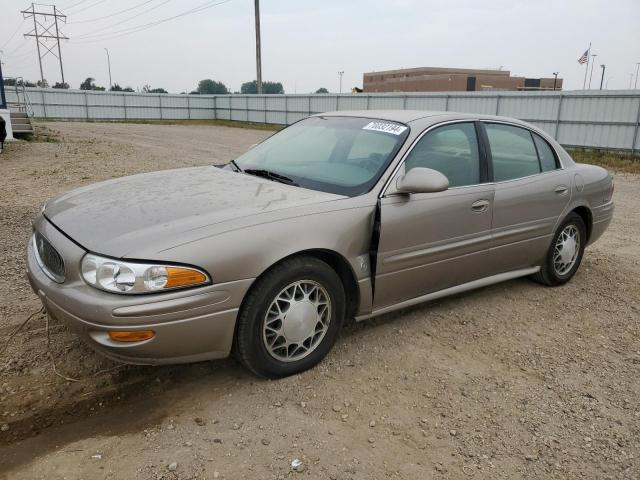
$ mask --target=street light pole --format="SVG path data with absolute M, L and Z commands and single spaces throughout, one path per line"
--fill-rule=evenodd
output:
M 345 71 L 340 71 L 338 72 L 339 78 L 339 92 L 341 95 L 342 91 L 342 80 L 344 72 Z
M 255 21 L 256 43 L 256 59 L 257 77 L 256 82 L 257 90 L 257 94 L 262 94 L 263 92 L 262 78 L 261 57 L 261 42 L 260 25 L 260 21 L 259 0 L 254 0 L 255 12 Z
M 556 91 L 556 86 L 557 82 L 558 72 L 553 72 L 554 78 L 553 90 Z
M 640 62 L 637 62 L 636 65 L 637 66 L 636 71 L 636 77 L 635 82 L 634 89 L 637 89 L 638 85 L 638 76 L 640 68 Z
M 108 49 L 105 47 L 104 49 L 107 55 L 108 65 L 109 79 L 109 81 L 110 91 L 113 85 L 112 82 L 111 72 L 110 61 L 110 57 Z
M 603 86 L 605 70 L 606 69 L 606 65 L 602 64 L 601 66 L 602 70 L 601 81 L 600 86 L 600 90 L 602 90 Z

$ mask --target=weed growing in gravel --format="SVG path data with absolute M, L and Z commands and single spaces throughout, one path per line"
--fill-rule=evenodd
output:
M 37 126 L 39 127 L 34 127 L 34 133 L 21 136 L 20 139 L 28 142 L 39 143 L 60 143 L 61 140 L 58 137 L 56 133 L 46 127 L 42 126 Z
M 612 152 L 581 149 L 573 149 L 567 151 L 576 162 L 598 165 L 613 170 L 622 172 L 640 174 L 640 155 L 622 152 Z

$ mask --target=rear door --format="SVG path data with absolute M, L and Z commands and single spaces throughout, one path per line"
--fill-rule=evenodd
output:
M 426 132 L 411 149 L 394 180 L 411 168 L 424 167 L 438 170 L 449 178 L 450 188 L 443 192 L 383 196 L 380 201 L 380 235 L 376 266 L 374 310 L 479 278 L 486 275 L 494 192 L 491 184 L 487 183 L 487 158 L 478 142 L 477 128 L 475 122 L 456 122 L 437 127 Z
M 502 123 L 484 122 L 485 139 L 488 143 L 488 151 L 495 187 L 492 229 L 493 241 L 489 256 L 493 274 L 521 268 L 539 265 L 547 251 L 558 220 L 570 199 L 570 179 L 568 173 L 562 169 L 558 159 L 552 148 L 541 136 L 523 127 Z

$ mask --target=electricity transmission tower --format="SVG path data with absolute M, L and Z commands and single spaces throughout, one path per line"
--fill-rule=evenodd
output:
M 26 37 L 35 37 L 37 49 L 42 86 L 46 83 L 43 72 L 42 59 L 51 54 L 59 60 L 62 83 L 65 83 L 61 51 L 60 40 L 69 40 L 59 29 L 58 20 L 59 19 L 66 24 L 66 16 L 59 11 L 55 5 L 38 5 L 38 8 L 50 7 L 52 11 L 37 11 L 33 2 L 30 9 L 21 11 L 25 19 L 33 18 L 33 30 L 23 35 Z

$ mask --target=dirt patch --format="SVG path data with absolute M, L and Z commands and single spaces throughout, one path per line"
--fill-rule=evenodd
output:
M 38 315 L 13 339 L 0 362 L 0 424 L 9 428 L 0 432 L 0 478 L 137 478 L 141 479 L 236 478 L 330 478 L 335 479 L 414 478 L 637 478 L 640 470 L 640 262 L 640 177 L 621 173 L 616 176 L 616 216 L 607 234 L 588 250 L 575 280 L 560 288 L 544 288 L 523 278 L 347 327 L 329 358 L 312 371 L 276 382 L 257 380 L 231 360 L 175 367 L 121 367 L 96 355 L 59 324 L 50 325 L 51 353 L 47 353 L 45 321 Z M 24 278 L 24 250 L 33 217 L 45 199 L 75 187 L 108 178 L 157 169 L 226 162 L 270 132 L 207 126 L 47 123 L 48 135 L 59 142 L 10 144 L 0 160 L 1 219 L 0 252 L 4 274 L 0 279 L 0 349 L 14 329 L 41 306 Z M 62 374 L 83 380 L 70 382 L 54 374 L 51 357 Z M 303 472 L 291 471 L 293 459 L 301 459 Z

